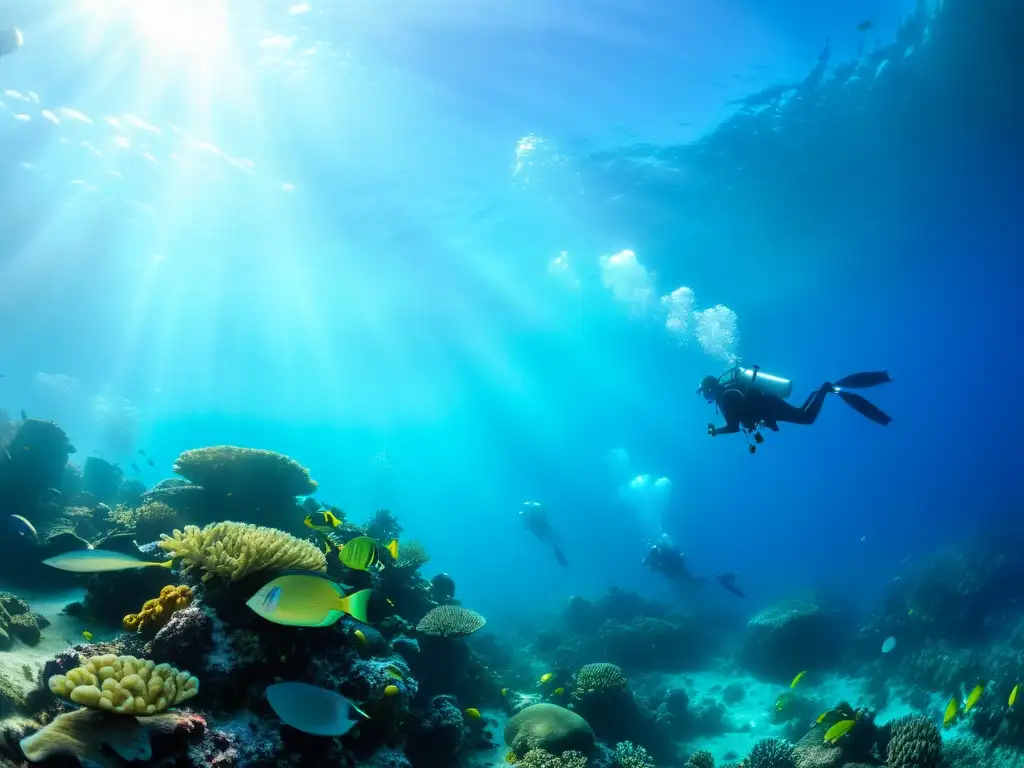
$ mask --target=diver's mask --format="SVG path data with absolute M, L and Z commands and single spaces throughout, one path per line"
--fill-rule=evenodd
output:
M 719 381 L 717 377 L 709 375 L 703 378 L 700 385 L 696 391 L 696 393 L 704 397 L 710 403 L 715 401 L 715 396 Z

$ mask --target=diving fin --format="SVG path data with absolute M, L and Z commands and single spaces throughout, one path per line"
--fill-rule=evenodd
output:
M 556 558 L 560 565 L 564 567 L 568 567 L 568 562 L 560 548 L 555 543 L 554 548 L 554 553 Z
M 887 426 L 893 419 L 862 396 L 840 390 L 836 393 L 845 403 L 862 415 L 883 426 Z
M 859 389 L 873 387 L 893 381 L 887 371 L 874 371 L 872 372 L 862 372 L 849 375 L 835 382 L 835 386 L 843 388 Z

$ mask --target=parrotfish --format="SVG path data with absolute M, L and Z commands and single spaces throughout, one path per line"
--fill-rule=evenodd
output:
M 366 612 L 372 590 L 363 590 L 345 597 L 343 585 L 320 573 L 309 572 L 287 574 L 277 577 L 262 587 L 246 604 L 256 613 L 269 621 L 287 626 L 326 627 L 336 623 L 343 615 L 348 614 L 360 622 L 368 623 Z
M 77 573 L 93 573 L 117 571 L 145 567 L 159 567 L 169 569 L 173 567 L 173 560 L 155 562 L 142 560 L 131 555 L 119 552 L 104 550 L 77 550 L 64 553 L 42 561 L 45 564 L 60 570 Z

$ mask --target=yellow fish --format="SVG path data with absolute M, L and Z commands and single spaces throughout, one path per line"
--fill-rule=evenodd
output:
M 1014 707 L 1019 693 L 1020 684 L 1015 685 L 1010 694 L 1008 702 L 1008 707 Z
M 356 629 L 353 634 L 360 643 L 365 644 L 368 642 L 366 635 L 360 629 Z
M 825 733 L 824 740 L 825 743 L 834 744 L 854 727 L 856 720 L 852 719 L 840 720 L 835 724 Z
M 550 681 L 554 677 L 553 673 L 549 672 L 542 675 L 539 680 L 539 684 L 544 684 Z
M 480 712 L 475 708 L 467 708 L 465 711 L 466 716 L 471 720 L 478 720 L 482 717 Z
M 366 571 L 373 567 L 380 569 L 384 567 L 380 560 L 378 553 L 379 544 L 369 537 L 361 536 L 348 541 L 339 551 L 338 556 L 341 563 L 350 569 Z M 384 549 L 392 555 L 393 559 L 397 559 L 398 551 L 398 542 L 395 538 Z
M 780 712 L 796 698 L 796 695 L 788 691 L 786 691 L 779 695 L 775 703 L 776 710 Z
M 387 676 L 395 680 L 404 681 L 404 676 L 401 670 L 397 666 L 392 664 L 385 667 L 384 671 Z
M 65 571 L 77 573 L 93 573 L 117 571 L 142 567 L 159 567 L 169 569 L 173 567 L 174 560 L 156 562 L 143 560 L 128 554 L 112 551 L 94 549 L 71 551 L 43 560 L 43 564 Z
M 82 635 L 87 641 L 91 641 L 93 638 L 93 634 L 88 631 L 84 631 L 83 630 Z
M 802 680 L 807 673 L 806 670 L 798 673 L 790 684 L 790 688 L 795 688 Z
M 829 714 L 829 711 L 825 711 L 819 715 L 816 719 L 816 724 L 822 724 L 826 718 Z
M 384 695 L 389 697 L 397 695 L 400 693 L 400 689 L 394 684 L 390 684 L 384 688 Z
M 984 682 L 979 682 L 971 692 L 968 697 L 965 703 L 964 710 L 965 713 L 970 711 L 977 703 L 980 699 L 984 692 Z
M 944 714 L 943 723 L 943 727 L 946 728 L 950 727 L 956 720 L 959 712 L 959 703 L 956 696 L 953 696 L 948 703 Z
M 246 605 L 259 615 L 269 621 L 287 626 L 320 627 L 331 626 L 346 613 L 362 623 L 368 623 L 366 611 L 370 600 L 371 590 L 364 590 L 345 596 L 342 585 L 322 574 L 310 572 L 282 575 L 267 583 L 248 600 Z
M 553 694 L 557 696 L 560 696 L 564 694 L 564 688 L 562 687 L 561 687 L 554 689 Z
M 386 598 L 386 600 L 387 604 L 391 607 L 394 607 L 395 604 L 394 603 L 390 598 Z
M 507 696 L 508 692 L 508 689 L 506 688 L 502 688 L 500 692 L 503 697 Z
M 314 530 L 321 531 L 329 531 L 341 525 L 341 521 L 329 510 L 322 510 L 307 515 L 303 521 L 306 526 Z

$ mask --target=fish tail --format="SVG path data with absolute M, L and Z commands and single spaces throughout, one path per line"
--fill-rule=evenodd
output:
M 398 559 L 399 549 L 399 544 L 398 539 L 393 539 L 386 547 L 387 551 L 391 554 L 392 558 L 396 560 Z
M 167 569 L 173 569 L 180 558 L 177 559 L 173 558 L 172 559 L 155 563 L 151 563 L 151 565 Z
M 339 599 L 339 609 L 348 614 L 357 620 L 365 624 L 369 623 L 367 617 L 367 610 L 372 590 L 366 589 Z

